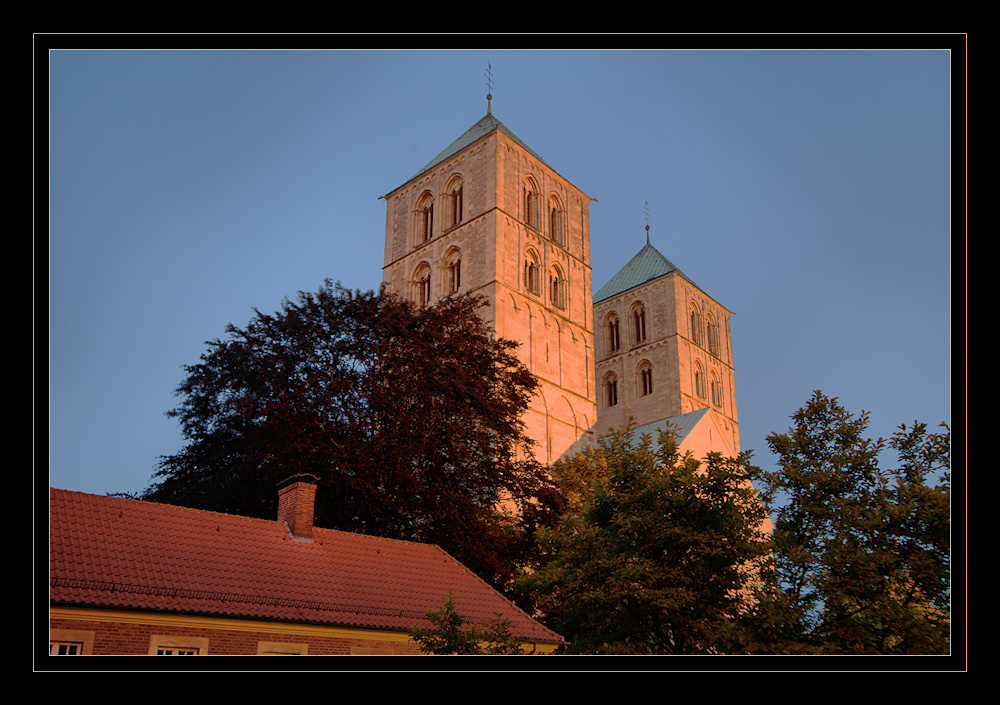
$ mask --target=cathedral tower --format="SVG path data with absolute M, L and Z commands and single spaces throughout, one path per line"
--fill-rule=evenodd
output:
M 647 243 L 594 297 L 594 319 L 596 346 L 595 382 L 598 389 L 598 409 L 596 435 L 601 436 L 632 421 L 638 432 L 654 432 L 666 420 L 683 432 L 691 432 L 689 448 L 700 458 L 711 450 L 734 456 L 740 449 L 730 325 L 731 312 L 714 300 L 649 243 L 647 234 Z
M 594 347 L 589 228 L 589 197 L 565 179 L 487 111 L 485 116 L 398 188 L 385 195 L 387 210 L 383 278 L 385 288 L 422 305 L 450 295 L 482 294 L 491 305 L 481 312 L 496 335 L 520 342 L 519 357 L 542 385 L 525 419 L 528 434 L 535 442 L 535 455 L 542 463 L 550 463 L 574 448 L 595 422 Z

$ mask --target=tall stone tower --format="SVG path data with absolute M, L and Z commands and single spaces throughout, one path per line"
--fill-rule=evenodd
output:
M 595 423 L 594 348 L 589 229 L 589 197 L 553 169 L 488 111 L 485 116 L 400 186 L 384 196 L 387 207 L 383 283 L 387 290 L 408 297 L 421 306 L 448 295 L 482 294 L 491 304 L 482 314 L 498 336 L 520 342 L 519 357 L 542 385 L 525 419 L 537 459 L 548 464 L 574 449 Z
M 632 421 L 638 432 L 654 432 L 666 421 L 679 429 L 698 458 L 713 450 L 732 456 L 740 450 L 730 323 L 731 312 L 714 300 L 649 243 L 647 230 L 647 243 L 594 297 L 596 352 L 595 379 L 598 390 L 598 409 L 596 435 L 601 436 Z

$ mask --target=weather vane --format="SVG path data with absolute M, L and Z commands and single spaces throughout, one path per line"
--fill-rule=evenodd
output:
M 647 245 L 651 244 L 650 243 L 650 239 L 649 232 L 650 228 L 649 221 L 649 216 L 648 201 L 644 201 L 644 211 L 646 223 L 645 230 L 646 228 Z
M 486 74 L 488 91 L 487 97 L 488 101 L 488 113 L 491 113 L 491 105 L 493 82 L 492 76 L 491 67 L 490 63 L 488 61 L 488 70 Z

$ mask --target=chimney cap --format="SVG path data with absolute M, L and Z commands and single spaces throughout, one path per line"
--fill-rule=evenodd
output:
M 309 484 L 318 484 L 320 478 L 314 474 L 308 473 L 297 473 L 278 482 L 276 486 L 282 488 L 297 482 L 303 482 Z

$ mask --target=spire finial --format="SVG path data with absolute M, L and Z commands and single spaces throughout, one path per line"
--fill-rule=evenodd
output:
M 491 105 L 493 82 L 492 76 L 491 67 L 490 63 L 488 61 L 488 70 L 486 74 L 488 91 L 487 97 L 488 103 L 488 114 L 491 114 Z
M 649 216 L 648 201 L 645 201 L 644 211 L 645 215 L 646 224 L 645 229 L 646 231 L 647 245 L 650 245 L 650 237 L 649 232 L 650 228 L 649 221 Z

